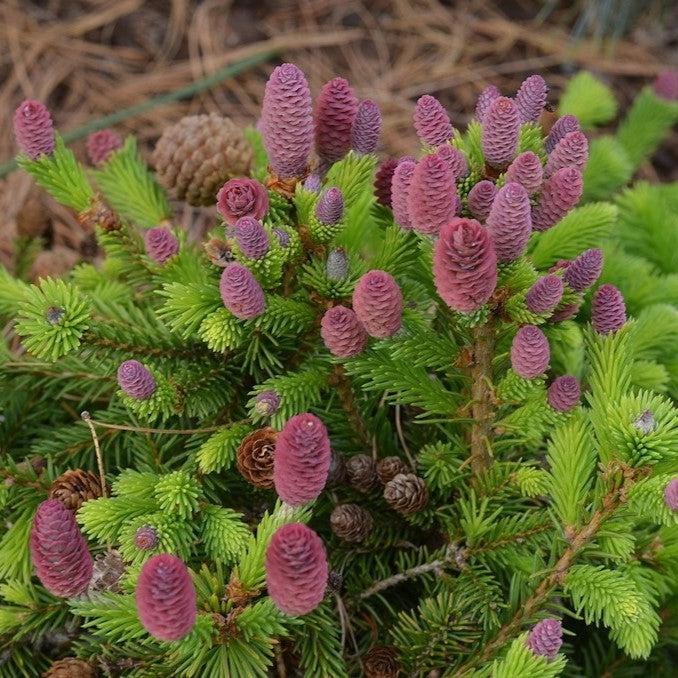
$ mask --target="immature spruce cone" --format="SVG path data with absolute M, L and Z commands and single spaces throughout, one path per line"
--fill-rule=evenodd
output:
M 316 206 L 315 213 L 316 218 L 323 224 L 330 226 L 337 224 L 342 219 L 344 212 L 344 200 L 343 195 L 340 189 L 336 187 L 331 187 L 324 191 L 320 197 Z
M 542 656 L 551 661 L 555 658 L 562 644 L 562 626 L 560 620 L 550 619 L 544 619 L 536 624 L 529 633 L 527 640 L 527 645 L 532 652 L 536 655 Z
M 234 229 L 235 239 L 242 254 L 247 258 L 253 260 L 258 260 L 265 256 L 269 250 L 270 245 L 268 234 L 260 222 L 256 219 L 250 216 L 246 216 L 240 218 L 236 223 Z
M 352 128 L 351 137 L 351 144 L 352 148 L 356 153 L 363 154 L 367 154 L 374 153 L 377 147 L 382 126 L 382 116 L 379 107 L 374 101 L 368 99 L 363 101 L 359 104 Z
M 431 146 L 439 146 L 446 143 L 453 136 L 453 129 L 448 115 L 445 109 L 439 101 L 434 97 L 427 94 L 419 98 L 416 104 L 414 115 L 414 124 L 417 135 L 423 144 Z
M 86 143 L 87 154 L 91 164 L 95 166 L 100 166 L 106 162 L 112 153 L 122 147 L 122 140 L 118 134 L 110 129 L 104 129 L 91 133 L 88 137 Z
M 383 496 L 387 503 L 395 510 L 405 515 L 417 512 L 425 507 L 428 502 L 428 491 L 424 480 L 421 478 L 411 473 L 401 474 L 397 475 L 385 485 Z
M 153 549 L 157 546 L 159 539 L 158 533 L 154 527 L 150 525 L 142 525 L 137 530 L 134 537 L 135 546 L 140 550 L 144 551 Z
M 264 293 L 259 283 L 248 268 L 236 262 L 232 262 L 225 267 L 220 280 L 220 294 L 225 307 L 238 318 L 245 320 L 256 318 L 263 313 L 266 307 L 266 301 Z
M 372 457 L 364 454 L 359 454 L 351 457 L 346 461 L 346 476 L 349 485 L 360 492 L 367 492 L 375 486 L 377 481 L 376 464 Z
M 582 172 L 588 160 L 588 140 L 584 133 L 580 131 L 575 131 L 567 134 L 561 139 L 558 142 L 553 150 L 549 155 L 547 163 L 544 172 L 547 177 L 552 175 L 559 169 L 570 166 L 576 167 Z
M 363 658 L 363 667 L 365 678 L 398 678 L 401 672 L 401 665 L 397 658 L 397 649 L 391 646 L 376 646 L 367 652 Z
M 501 96 L 501 94 L 497 87 L 493 85 L 490 85 L 483 89 L 478 97 L 475 109 L 475 119 L 482 123 L 485 115 L 493 101 Z
M 468 175 L 468 162 L 466 156 L 459 149 L 455 148 L 449 144 L 444 144 L 436 150 L 437 157 L 441 158 L 449 165 L 454 179 L 456 181 Z
M 254 486 L 264 489 L 270 489 L 274 488 L 273 475 L 273 465 L 275 446 L 277 438 L 277 431 L 269 426 L 252 432 L 242 440 L 237 451 L 237 467 L 242 476 Z
M 391 187 L 393 175 L 398 164 L 398 160 L 394 158 L 386 158 L 379 166 L 376 172 L 374 184 L 375 195 L 378 202 L 387 207 L 391 207 L 392 201 L 392 187 Z
M 654 93 L 659 97 L 669 101 L 674 101 L 678 100 L 678 70 L 667 69 L 658 74 L 653 84 Z
M 568 283 L 569 287 L 576 292 L 582 292 L 591 286 L 596 282 L 602 271 L 604 254 L 601 249 L 593 248 L 583 252 L 572 261 L 568 263 L 563 276 L 564 281 Z
M 321 178 L 317 173 L 310 173 L 306 178 L 303 185 L 304 189 L 312 193 L 319 193 L 321 188 L 322 183 Z
M 91 665 L 83 660 L 69 657 L 53 662 L 47 671 L 43 674 L 43 678 L 94 678 L 94 670 Z
M 552 227 L 576 205 L 583 193 L 583 180 L 581 172 L 576 167 L 566 167 L 560 169 L 545 181 L 542 188 L 538 205 L 533 208 L 532 215 L 533 230 L 543 231 Z
M 514 337 L 510 352 L 512 368 L 517 374 L 525 379 L 532 379 L 542 374 L 548 367 L 550 359 L 550 350 L 547 338 L 539 328 L 533 325 L 527 325 L 520 328 Z
M 394 456 L 390 456 L 381 459 L 377 462 L 376 471 L 379 481 L 383 484 L 385 484 L 392 480 L 397 474 L 405 474 L 408 472 L 408 468 L 404 461 L 398 457 Z
M 280 397 L 278 393 L 272 390 L 268 390 L 260 393 L 256 396 L 254 408 L 259 415 L 269 417 L 275 413 L 280 408 Z
M 14 132 L 17 144 L 22 152 L 26 154 L 30 159 L 34 160 L 44 154 L 51 155 L 54 150 L 55 144 L 54 128 L 51 116 L 47 108 L 42 102 L 35 100 L 25 100 L 16 109 L 13 120 L 14 126 Z
M 442 227 L 455 215 L 457 207 L 457 193 L 452 170 L 448 162 L 436 154 L 431 154 L 424 157 L 417 163 L 413 173 L 408 193 L 408 213 L 413 228 L 421 233 L 432 235 L 437 235 Z
M 566 412 L 572 409 L 579 403 L 581 391 L 579 383 L 575 376 L 568 375 L 564 375 L 556 378 L 549 387 L 547 393 L 549 405 L 555 410 L 561 412 Z
M 400 329 L 402 320 L 403 300 L 402 293 L 396 281 L 389 273 L 379 270 L 371 270 L 364 274 L 357 283 L 352 298 L 353 308 L 357 317 L 370 336 L 380 339 L 384 339 L 392 336 Z
M 674 512 L 678 511 L 678 477 L 673 477 L 665 487 L 664 498 L 665 505 Z
M 593 327 L 596 332 L 604 335 L 618 331 L 626 322 L 626 311 L 624 299 L 620 291 L 614 286 L 610 284 L 603 285 L 594 293 L 591 306 L 592 322 Z
M 569 133 L 579 131 L 580 127 L 578 119 L 573 115 L 569 114 L 561 117 L 554 123 L 545 140 L 545 149 L 549 155 L 555 148 L 559 141 Z
M 159 264 L 163 264 L 179 252 L 180 246 L 178 240 L 167 227 L 155 227 L 147 230 L 144 237 L 145 247 L 147 255 L 154 261 Z
M 353 310 L 339 304 L 327 310 L 321 319 L 321 336 L 326 346 L 333 355 L 344 358 L 356 356 L 364 350 L 368 340 L 367 332 Z
M 248 173 L 252 160 L 252 150 L 242 132 L 230 119 L 212 113 L 208 115 L 186 116 L 164 131 L 156 145 L 152 158 L 160 183 L 178 198 L 194 206 L 215 204 L 218 189 L 230 178 Z
M 118 384 L 123 392 L 130 397 L 139 400 L 144 400 L 152 396 L 157 387 L 156 381 L 151 373 L 143 364 L 133 359 L 124 361 L 119 367 L 117 371 L 117 378 Z
M 58 500 L 75 513 L 81 507 L 83 503 L 91 499 L 96 499 L 103 495 L 99 476 L 91 472 L 80 469 L 68 470 L 55 479 L 50 489 L 49 498 Z
M 347 542 L 359 543 L 365 539 L 372 529 L 373 525 L 373 519 L 370 513 L 359 505 L 353 504 L 343 504 L 335 507 L 332 512 L 330 518 L 330 523 L 333 533 Z
M 515 100 L 522 122 L 536 122 L 540 117 L 546 103 L 548 88 L 542 76 L 538 75 L 532 75 L 525 79 L 522 83 L 516 95 Z
M 519 113 L 515 103 L 507 97 L 500 97 L 492 101 L 483 119 L 482 148 L 486 160 L 492 167 L 503 167 L 513 160 L 518 143 L 521 123 Z
M 527 309 L 534 313 L 545 313 L 551 311 L 557 306 L 561 299 L 563 294 L 563 281 L 561 277 L 554 274 L 549 274 L 537 280 L 529 290 L 525 298 Z
M 338 77 L 326 83 L 319 92 L 316 103 L 315 122 L 316 126 L 315 131 L 316 150 L 320 159 L 327 163 L 332 163 L 342 158 L 351 149 L 351 133 L 353 124 L 358 108 L 358 101 L 348 82 L 344 78 Z
M 326 275 L 328 279 L 338 281 L 343 280 L 347 277 L 349 264 L 346 252 L 343 248 L 335 248 L 329 252 L 326 262 Z
M 497 185 L 488 180 L 482 180 L 474 185 L 469 192 L 467 198 L 468 209 L 477 220 L 484 222 L 489 215 L 493 201 L 498 191 Z
M 488 231 L 492 237 L 498 261 L 503 262 L 513 261 L 522 255 L 525 250 L 532 231 L 530 199 L 527 191 L 521 184 L 514 182 L 508 182 L 499 191 L 494 199 L 486 225 Z
M 506 175 L 507 182 L 516 182 L 522 185 L 527 191 L 529 195 L 536 193 L 542 184 L 543 176 L 543 169 L 541 161 L 537 155 L 531 151 L 526 151 L 517 156 L 513 161 L 507 170 Z
M 417 164 L 414 160 L 408 159 L 398 162 L 392 177 L 391 191 L 391 195 L 393 214 L 395 222 L 402 228 L 408 230 L 412 228 L 412 224 L 411 217 L 409 213 L 409 198 L 414 174 Z

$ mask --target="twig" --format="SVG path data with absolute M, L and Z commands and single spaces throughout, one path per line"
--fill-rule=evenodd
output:
M 342 365 L 336 365 L 331 378 L 332 382 L 336 387 L 341 404 L 348 416 L 350 421 L 362 443 L 368 448 L 372 448 L 372 441 L 370 437 L 364 421 L 357 406 L 351 385 L 347 377 L 344 369 Z
M 81 416 L 88 424 L 92 430 L 94 426 L 110 429 L 137 432 L 141 433 L 190 435 L 202 433 L 208 433 L 220 430 L 223 426 L 217 426 L 194 429 L 166 429 L 142 427 L 138 427 L 129 425 L 115 424 L 107 423 L 92 419 L 88 412 L 83 412 Z
M 103 459 L 99 441 L 93 422 L 88 411 L 83 411 L 81 414 L 81 418 L 83 419 L 90 429 L 95 449 L 96 456 L 100 479 L 102 494 L 104 498 L 107 496 L 106 484 Z
M 412 470 L 416 472 L 416 464 L 406 442 L 402 428 L 401 417 L 401 406 L 398 402 L 395 407 L 395 421 L 398 438 L 411 466 Z

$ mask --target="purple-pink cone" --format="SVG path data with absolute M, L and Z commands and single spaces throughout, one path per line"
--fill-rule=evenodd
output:
M 237 243 L 243 255 L 249 259 L 257 260 L 265 256 L 268 251 L 270 246 L 268 233 L 257 219 L 247 216 L 239 219 L 235 224 L 234 233 Z
M 579 403 L 581 392 L 579 381 L 574 376 L 568 375 L 564 375 L 556 378 L 551 384 L 548 389 L 547 396 L 549 404 L 554 410 L 561 412 L 566 412 L 572 409 Z
M 243 320 L 256 318 L 264 312 L 266 305 L 264 293 L 261 287 L 249 269 L 240 263 L 232 262 L 225 267 L 220 280 L 220 294 L 225 307 L 229 310 L 238 318 Z
M 665 487 L 664 496 L 665 505 L 673 511 L 678 511 L 678 477 L 674 477 Z
M 263 185 L 253 179 L 245 177 L 231 179 L 224 184 L 217 194 L 217 210 L 227 224 L 233 226 L 240 218 L 248 216 L 261 221 L 266 214 L 269 207 L 268 193 Z
M 317 99 L 315 116 L 316 124 L 315 132 L 316 148 L 319 157 L 327 163 L 332 163 L 342 158 L 351 149 L 351 131 L 358 107 L 358 101 L 347 80 L 338 76 L 326 83 L 321 89 Z
M 529 633 L 527 640 L 527 646 L 535 655 L 542 656 L 551 661 L 556 657 L 562 644 L 562 626 L 560 620 L 550 619 L 544 619 L 536 624 Z
M 538 121 L 544 109 L 546 102 L 548 92 L 548 88 L 542 76 L 538 75 L 531 75 L 523 81 L 516 95 L 515 100 L 516 106 L 520 114 L 521 122 L 534 122 Z
M 533 229 L 540 231 L 546 230 L 552 227 L 576 205 L 581 197 L 583 190 L 583 181 L 581 172 L 576 167 L 566 167 L 560 169 L 545 181 L 541 193 L 538 205 L 533 209 L 532 216 Z
M 515 373 L 526 379 L 531 379 L 544 373 L 549 365 L 550 357 L 550 350 L 547 338 L 539 328 L 533 325 L 527 325 L 520 328 L 513 339 L 510 354 L 512 367 Z
M 124 361 L 119 367 L 117 371 L 117 382 L 122 391 L 130 397 L 135 399 L 142 400 L 146 399 L 152 396 L 156 389 L 156 382 L 150 371 L 140 362 L 132 359 Z
M 618 331 L 626 322 L 626 311 L 624 299 L 620 291 L 614 286 L 610 284 L 605 284 L 596 290 L 593 296 L 591 308 L 593 329 L 598 333 L 604 335 Z
M 55 596 L 64 597 L 72 597 L 82 593 L 88 588 L 93 573 L 93 562 L 85 540 L 77 526 L 73 512 L 69 510 L 57 499 L 49 499 L 40 504 L 34 517 L 30 538 L 30 548 L 32 561 L 39 579 L 46 589 Z
M 467 200 L 468 209 L 474 217 L 480 221 L 485 221 L 489 215 L 491 207 L 498 190 L 495 184 L 488 180 L 482 180 L 473 186 L 468 195 Z
M 558 142 L 569 133 L 577 131 L 580 131 L 580 125 L 576 116 L 568 114 L 557 119 L 546 138 L 545 143 L 545 151 L 549 154 L 554 150 Z
M 525 298 L 527 309 L 534 313 L 546 313 L 552 310 L 559 304 L 563 294 L 564 285 L 561 277 L 554 274 L 549 274 L 537 280 L 529 290 Z
M 169 229 L 165 227 L 160 226 L 146 230 L 144 237 L 145 247 L 147 255 L 154 261 L 160 264 L 164 264 L 168 260 L 179 252 L 179 242 Z
M 358 281 L 354 290 L 352 300 L 353 308 L 358 319 L 363 325 L 370 336 L 380 339 L 384 339 L 392 336 L 400 329 L 402 320 L 403 299 L 401 290 L 394 278 L 387 272 L 380 270 L 371 270 L 363 275 Z
M 453 136 L 453 129 L 448 115 L 445 109 L 439 101 L 434 97 L 430 95 L 424 95 L 418 99 L 415 107 L 414 116 L 414 124 L 417 135 L 423 144 L 431 146 L 439 146 L 446 143 Z
M 319 175 L 315 173 L 310 173 L 304 182 L 304 188 L 308 191 L 314 193 L 318 193 L 321 188 L 321 179 Z
M 35 100 L 25 100 L 16 109 L 13 120 L 15 137 L 20 150 L 33 160 L 44 154 L 51 155 L 55 147 L 54 129 L 52 119 L 48 110 L 42 102 Z
M 668 101 L 674 101 L 678 100 L 678 70 L 674 69 L 668 69 L 659 73 L 653 84 L 653 89 L 656 95 Z
M 549 155 L 545 170 L 545 176 L 551 176 L 559 169 L 570 166 L 575 167 L 582 171 L 588 160 L 588 141 L 585 134 L 580 131 L 575 131 L 567 134 L 558 142 L 553 150 Z
M 161 554 L 152 557 L 144 564 L 138 579 L 135 596 L 138 615 L 145 629 L 155 638 L 166 641 L 180 640 L 194 628 L 197 614 L 196 592 L 190 575 L 184 563 L 172 554 Z
M 277 392 L 271 390 L 267 390 L 257 394 L 255 401 L 254 408 L 257 413 L 263 416 L 271 416 L 280 408 L 280 397 Z
M 513 160 L 518 144 L 521 123 L 519 113 L 514 101 L 506 97 L 500 97 L 492 101 L 483 119 L 482 148 L 485 159 L 491 166 L 500 168 L 506 166 Z
M 313 143 L 313 113 L 311 96 L 308 84 L 302 71 L 295 64 L 285 63 L 274 69 L 266 85 L 263 102 L 261 119 L 263 139 L 271 168 L 278 177 L 283 179 L 296 177 L 304 173 Z
M 459 149 L 455 148 L 448 144 L 444 144 L 437 149 L 436 155 L 447 162 L 450 167 L 455 181 L 460 179 L 468 174 L 468 163 L 466 157 Z
M 150 525 L 143 525 L 138 528 L 135 534 L 134 539 L 135 546 L 139 549 L 145 551 L 154 549 L 157 545 L 159 541 L 158 533 L 154 527 Z
M 378 105 L 372 100 L 367 99 L 361 102 L 358 107 L 353 123 L 351 133 L 351 146 L 354 151 L 360 154 L 370 154 L 375 152 L 378 144 L 382 126 L 382 116 Z
M 274 483 L 277 494 L 286 503 L 293 506 L 304 504 L 318 497 L 326 484 L 331 458 L 330 443 L 326 427 L 318 417 L 309 413 L 294 415 L 289 419 L 278 436 L 276 443 L 274 458 Z
M 409 211 L 409 199 L 413 177 L 416 167 L 416 163 L 410 159 L 399 162 L 393 173 L 391 194 L 393 214 L 395 222 L 402 228 L 407 230 L 412 229 L 412 223 Z
M 265 568 L 268 593 L 275 604 L 283 613 L 294 616 L 307 614 L 316 608 L 324 598 L 327 586 L 329 571 L 325 547 L 320 537 L 306 525 L 299 523 L 293 523 L 281 526 L 274 534 L 267 547 Z
M 392 203 L 392 183 L 393 175 L 398 164 L 398 160 L 394 158 L 386 158 L 379 166 L 376 172 L 374 184 L 375 195 L 378 202 L 387 207 L 391 207 Z
M 353 310 L 339 304 L 327 310 L 321 319 L 321 335 L 325 345 L 334 356 L 345 358 L 350 358 L 362 352 L 367 344 L 368 336 L 366 331 Z
M 433 267 L 436 288 L 440 296 L 450 308 L 462 312 L 471 312 L 477 310 L 488 301 L 495 289 L 497 278 L 497 259 L 490 233 L 473 219 L 456 218 L 441 228 L 440 236 L 435 245 Z
M 430 235 L 435 235 L 439 233 L 441 227 L 449 221 L 455 215 L 457 207 L 457 194 L 453 175 L 449 163 L 434 153 L 422 158 L 417 164 L 414 170 L 408 196 L 408 214 L 413 228 L 419 232 Z
M 339 188 L 333 187 L 326 190 L 320 197 L 316 206 L 315 213 L 316 218 L 322 223 L 326 225 L 332 225 L 336 224 L 342 219 L 344 211 L 344 202 L 342 193 Z
M 87 137 L 86 146 L 87 154 L 91 164 L 95 166 L 99 166 L 106 162 L 112 153 L 122 147 L 122 140 L 118 134 L 110 129 L 104 129 L 92 133 Z
M 484 88 L 478 97 L 475 109 L 475 119 L 482 123 L 485 115 L 493 101 L 501 96 L 501 94 L 497 87 L 493 85 L 490 85 Z
M 536 154 L 531 151 L 526 151 L 517 156 L 508 168 L 506 174 L 506 178 L 507 182 L 515 182 L 521 184 L 527 191 L 530 196 L 538 191 L 541 186 L 543 179 L 543 167 L 539 158 Z
M 563 279 L 573 291 L 582 292 L 595 283 L 599 277 L 601 273 L 603 265 L 603 251 L 597 248 L 593 248 L 583 252 L 568 264 L 563 275 Z
M 520 183 L 509 182 L 500 189 L 495 198 L 488 216 L 486 226 L 493 239 L 498 262 L 510 262 L 521 256 L 525 250 L 532 231 L 530 199 L 526 190 Z

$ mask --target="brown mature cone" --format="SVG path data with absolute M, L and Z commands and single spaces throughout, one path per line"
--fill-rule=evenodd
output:
M 401 665 L 397 658 L 397 650 L 392 646 L 376 646 L 366 653 L 363 659 L 363 666 L 365 678 L 397 678 L 401 672 Z
M 355 504 L 343 504 L 335 507 L 330 516 L 330 524 L 333 532 L 344 541 L 358 543 L 363 541 L 368 535 L 372 529 L 373 525 L 373 519 L 371 515 L 367 510 L 360 506 Z
M 395 456 L 391 456 L 378 460 L 376 468 L 376 472 L 381 483 L 386 484 L 397 475 L 407 473 L 409 469 L 403 460 Z
M 363 454 L 358 454 L 348 459 L 345 465 L 348 484 L 355 489 L 361 492 L 367 492 L 374 487 L 377 481 L 376 467 L 376 463 L 370 456 Z
M 99 498 L 103 495 L 99 476 L 91 472 L 80 469 L 66 471 L 54 480 L 50 489 L 49 498 L 59 500 L 69 509 L 75 512 L 88 500 Z
M 426 506 L 428 502 L 428 491 L 424 480 L 411 473 L 406 474 L 399 474 L 386 484 L 384 490 L 384 498 L 389 505 L 395 510 L 405 515 L 417 512 Z
M 126 570 L 125 563 L 118 551 L 112 549 L 97 556 L 94 561 L 92 577 L 88 589 L 89 594 L 96 592 L 108 591 L 118 593 L 122 591 L 120 584 L 120 580 Z
M 55 661 L 43 675 L 43 678 L 94 678 L 94 670 L 90 664 L 80 659 L 74 658 L 65 658 L 60 660 Z
M 333 451 L 332 452 L 326 485 L 327 487 L 341 483 L 346 479 L 346 465 L 343 455 Z
M 216 204 L 216 194 L 223 184 L 233 177 L 247 175 L 253 158 L 252 149 L 239 127 L 230 119 L 213 114 L 186 116 L 164 131 L 156 145 L 152 158 L 160 184 L 172 191 L 177 198 L 195 206 Z
M 243 477 L 254 486 L 264 489 L 270 489 L 274 488 L 273 475 L 274 453 L 278 432 L 269 426 L 249 433 L 241 442 L 237 452 L 237 467 Z

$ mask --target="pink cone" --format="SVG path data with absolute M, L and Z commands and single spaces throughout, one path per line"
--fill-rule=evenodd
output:
M 546 230 L 552 227 L 576 205 L 581 197 L 583 190 L 583 181 L 581 173 L 576 167 L 566 167 L 559 170 L 544 183 L 538 205 L 533 208 L 532 217 L 533 229 L 540 231 Z
M 521 123 L 518 110 L 514 102 L 506 97 L 500 97 L 492 101 L 483 119 L 482 148 L 485 159 L 491 166 L 501 168 L 509 164 L 514 159 L 518 143 Z
M 118 384 L 123 392 L 130 397 L 135 399 L 142 400 L 151 397 L 157 388 L 155 379 L 149 370 L 143 364 L 136 360 L 125 360 L 119 367 L 117 371 L 117 378 Z
M 551 384 L 548 389 L 547 395 L 549 404 L 554 410 L 561 412 L 566 412 L 572 409 L 578 405 L 580 400 L 581 391 L 579 383 L 575 376 L 567 375 L 563 375 L 555 379 Z
M 543 169 L 541 161 L 537 155 L 531 151 L 527 151 L 517 156 L 508 168 L 506 174 L 506 178 L 507 182 L 515 182 L 521 184 L 527 191 L 529 195 L 535 194 L 541 186 L 543 179 Z
M 603 263 L 603 253 L 601 249 L 593 248 L 583 252 L 572 261 L 568 265 L 563 275 L 563 279 L 573 291 L 582 292 L 594 284 L 598 279 L 602 271 Z
M 122 140 L 119 135 L 110 129 L 104 129 L 92 133 L 87 137 L 86 148 L 89 160 L 92 165 L 99 166 L 105 163 L 112 153 L 122 147 Z
M 337 77 L 326 83 L 322 88 L 317 98 L 315 116 L 316 124 L 315 137 L 318 156 L 325 162 L 330 164 L 342 158 L 351 149 L 351 131 L 358 107 L 358 101 L 349 84 L 344 78 Z
M 233 313 L 239 319 L 254 319 L 263 313 L 266 307 L 265 297 L 261 287 L 249 269 L 237 262 L 231 262 L 225 267 L 220 280 L 220 294 L 225 307 Z
M 520 328 L 513 339 L 510 355 L 512 368 L 518 375 L 526 379 L 532 379 L 544 373 L 548 367 L 550 359 L 550 350 L 547 338 L 539 328 L 533 325 L 527 325 Z
M 482 222 L 486 220 L 489 215 L 492 204 L 498 191 L 498 189 L 495 184 L 488 180 L 482 180 L 473 186 L 468 195 L 467 200 L 468 209 L 475 218 Z
M 317 219 L 322 223 L 326 225 L 335 225 L 342 219 L 344 211 L 344 202 L 342 193 L 339 188 L 333 187 L 328 189 L 321 195 L 316 207 L 315 214 Z
M 521 256 L 525 250 L 532 231 L 530 201 L 526 189 L 520 184 L 513 182 L 509 182 L 500 189 L 493 202 L 487 221 L 487 228 L 492 237 L 498 262 L 510 262 Z
M 370 154 L 375 152 L 378 144 L 382 126 L 382 116 L 379 107 L 374 101 L 368 99 L 363 101 L 359 104 L 355 118 L 353 122 L 351 134 L 351 146 L 354 151 L 361 154 Z
M 350 358 L 362 352 L 367 344 L 368 336 L 365 329 L 358 319 L 354 311 L 344 306 L 339 305 L 331 308 L 326 311 L 321 321 L 321 335 L 325 345 L 333 355 L 344 358 Z
M 415 162 L 411 160 L 405 160 L 398 163 L 393 175 L 392 184 L 392 204 L 394 219 L 397 224 L 402 228 L 408 230 L 412 229 L 412 223 L 409 211 L 409 198 L 411 191 L 411 186 L 416 166 Z
M 375 176 L 374 187 L 376 199 L 382 205 L 388 207 L 392 207 L 392 183 L 393 175 L 398 164 L 398 160 L 394 158 L 387 158 L 380 163 Z
M 664 493 L 664 497 L 665 505 L 674 512 L 678 511 L 678 477 L 674 477 L 666 486 Z
M 414 125 L 418 136 L 423 144 L 431 146 L 439 146 L 446 143 L 453 135 L 453 129 L 448 115 L 441 103 L 434 97 L 430 95 L 424 95 L 417 100 L 414 115 Z
M 179 242 L 169 229 L 165 227 L 157 227 L 146 230 L 144 237 L 145 247 L 147 255 L 156 263 L 163 264 L 179 252 Z
M 217 210 L 227 224 L 233 226 L 241 217 L 250 217 L 261 221 L 268 211 L 269 205 L 268 194 L 265 187 L 254 179 L 244 177 L 231 179 L 224 184 L 217 194 Z
M 532 652 L 536 655 L 545 657 L 548 661 L 552 661 L 557 655 L 562 645 L 562 626 L 560 621 L 553 619 L 544 619 L 536 624 L 529 633 L 527 640 L 527 645 Z
M 534 122 L 538 121 L 545 107 L 548 92 L 548 88 L 542 76 L 538 75 L 531 75 L 523 81 L 516 95 L 515 100 L 520 116 L 522 122 Z
M 501 96 L 501 94 L 497 87 L 493 85 L 489 85 L 481 92 L 477 100 L 474 117 L 478 121 L 482 123 L 489 108 L 493 101 Z
M 16 109 L 13 120 L 16 141 L 21 151 L 33 160 L 42 155 L 51 155 L 55 147 L 54 127 L 50 113 L 42 102 L 35 100 L 25 100 Z
M 247 216 L 239 219 L 235 225 L 234 232 L 236 241 L 243 255 L 249 259 L 254 260 L 260 259 L 266 255 L 270 246 L 268 234 L 260 222 L 253 217 Z
M 656 95 L 668 101 L 674 101 L 678 100 L 678 69 L 668 69 L 660 72 L 653 84 L 653 88 Z
M 455 148 L 448 144 L 444 144 L 437 149 L 436 155 L 440 158 L 447 162 L 450 168 L 455 181 L 467 176 L 469 171 L 468 164 L 466 157 L 459 149 Z
M 614 286 L 610 284 L 606 284 L 597 289 L 593 296 L 591 308 L 593 329 L 598 333 L 604 335 L 618 331 L 626 322 L 626 310 L 623 296 L 619 290 Z
M 538 279 L 526 294 L 526 305 L 529 310 L 534 313 L 546 313 L 552 310 L 559 304 L 563 294 L 564 285 L 561 277 L 553 274 L 550 274 Z
M 578 120 L 575 115 L 568 114 L 557 119 L 546 138 L 545 143 L 545 151 L 549 154 L 554 150 L 558 142 L 569 133 L 577 131 L 580 131 L 580 125 Z
M 384 339 L 394 335 L 400 329 L 402 320 L 403 300 L 402 293 L 397 283 L 389 273 L 379 270 L 371 270 L 363 275 L 356 285 L 353 295 L 353 308 L 358 318 L 370 335 L 375 338 Z
M 448 163 L 435 154 L 431 154 L 423 157 L 416 165 L 409 190 L 408 213 L 413 228 L 421 233 L 432 235 L 437 234 L 442 226 L 450 221 L 456 212 L 457 204 L 457 197 L 453 174 Z
M 567 134 L 558 142 L 553 150 L 549 155 L 545 171 L 545 176 L 550 177 L 559 169 L 570 166 L 575 167 L 582 172 L 588 160 L 588 141 L 585 134 L 580 131 L 574 131 Z

